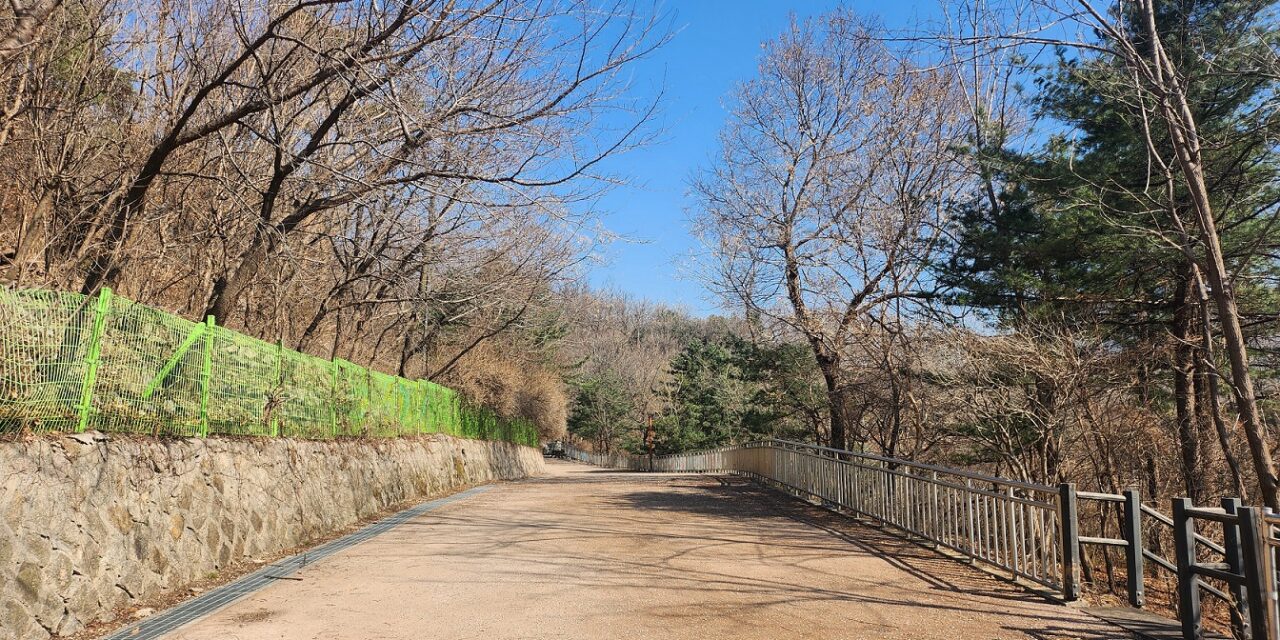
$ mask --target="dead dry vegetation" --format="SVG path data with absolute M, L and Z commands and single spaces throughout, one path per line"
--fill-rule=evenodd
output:
M 554 360 L 531 339 L 548 326 L 555 289 L 578 275 L 577 267 L 594 248 L 593 218 L 578 204 L 614 180 L 593 170 L 597 163 L 642 141 L 652 105 L 627 98 L 625 69 L 668 37 L 660 16 L 622 3 L 422 0 L 389 5 L 347 0 L 286 3 L 170 2 L 166 0 L 16 0 L 0 9 L 0 278 L 9 285 L 93 292 L 106 285 L 127 297 L 196 318 L 214 314 L 220 324 L 322 356 L 340 357 L 384 371 L 450 383 L 510 414 L 534 419 L 549 438 L 563 430 L 566 400 Z
M 1163 511 L 1175 495 L 1213 506 L 1224 495 L 1277 509 L 1276 426 L 1277 211 L 1280 159 L 1275 144 L 1279 26 L 1274 2 L 1124 0 L 1110 2 L 1038 0 L 1030 3 L 944 2 L 936 25 L 896 32 L 850 9 L 795 23 L 764 48 L 758 74 L 734 94 L 719 153 L 695 181 L 698 229 L 706 244 L 708 284 L 767 331 L 806 344 L 821 376 L 829 423 L 818 439 L 886 454 L 982 468 L 1000 475 L 1046 484 L 1068 481 L 1111 492 L 1134 486 Z M 1106 588 L 1114 585 L 1116 557 L 1091 555 L 1085 575 Z M 1115 513 L 1087 513 L 1093 530 L 1117 532 Z

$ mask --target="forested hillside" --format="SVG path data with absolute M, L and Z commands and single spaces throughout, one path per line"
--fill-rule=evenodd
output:
M 1277 267 L 1277 20 L 1273 3 L 1205 0 L 1192 2 L 1042 3 L 950 3 L 942 25 L 902 33 L 848 10 L 796 24 L 764 48 L 759 75 L 734 94 L 720 154 L 693 183 L 700 203 L 694 218 L 709 248 L 713 288 L 765 332 L 808 347 L 825 389 L 830 442 L 892 455 L 980 466 L 1002 475 L 1040 482 L 1071 480 L 1112 491 L 1134 485 L 1150 496 L 1186 495 L 1199 502 L 1230 494 L 1275 506 Z
M 718 152 L 690 177 L 689 225 L 703 247 L 693 267 L 722 311 L 711 317 L 580 284 L 612 234 L 602 229 L 597 197 L 629 177 L 606 161 L 660 138 L 654 119 L 664 105 L 630 92 L 634 64 L 678 35 L 678 19 L 660 7 L 583 0 L 375 3 L 328 0 L 291 4 L 109 0 L 25 0 L 0 9 L 0 276 L 7 286 L 94 292 L 107 285 L 127 297 L 311 353 L 452 386 L 505 415 L 536 421 L 545 440 L 567 437 L 593 449 L 664 453 L 774 436 L 984 469 L 1013 478 L 1208 500 L 1227 493 L 1280 508 L 1274 460 L 1278 415 L 1280 133 L 1276 6 L 1260 0 L 1140 1 L 1100 7 L 1074 3 L 946 3 L 936 22 L 902 31 L 849 8 L 792 23 L 761 47 L 756 73 L 728 96 Z
M 594 214 L 575 205 L 620 178 L 592 171 L 593 165 L 643 140 L 652 104 L 625 96 L 626 68 L 669 37 L 661 15 L 586 2 L 413 2 L 388 5 L 340 0 L 291 3 L 33 0 L 5 4 L 0 16 L 0 277 L 9 285 L 93 293 L 106 284 L 123 296 L 194 318 L 215 315 L 219 324 L 323 357 L 338 357 L 384 372 L 446 383 L 504 411 L 534 420 L 548 437 L 563 430 L 566 401 L 558 367 L 545 345 L 561 331 L 562 313 L 556 290 L 580 276 L 579 266 L 595 249 Z

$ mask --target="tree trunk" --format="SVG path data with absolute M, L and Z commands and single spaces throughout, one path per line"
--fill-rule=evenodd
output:
M 892 458 L 899 457 L 899 444 L 901 440 L 902 424 L 902 396 L 898 377 L 892 366 L 887 366 L 891 390 L 890 399 L 889 416 L 890 422 L 889 437 L 883 452 L 884 455 Z
M 1274 509 L 1280 508 L 1280 496 L 1277 492 L 1277 476 L 1263 418 L 1259 409 L 1251 375 L 1246 342 L 1240 322 L 1238 309 L 1233 289 L 1229 281 L 1218 235 L 1207 195 L 1207 189 L 1198 162 L 1187 164 L 1187 172 L 1192 175 L 1198 187 L 1191 190 L 1196 202 L 1207 255 L 1207 275 L 1222 327 L 1225 346 L 1232 374 L 1232 388 L 1248 442 L 1262 497 L 1265 505 Z
M 1235 496 L 1247 503 L 1248 497 L 1241 468 L 1232 446 L 1231 437 L 1223 415 L 1218 389 L 1218 373 L 1214 360 L 1213 339 L 1210 326 L 1210 312 L 1206 292 L 1200 287 L 1199 301 L 1201 340 L 1203 345 L 1198 365 L 1205 393 L 1205 406 L 1216 432 L 1218 442 L 1231 474 Z
M 1181 87 L 1174 64 L 1162 47 L 1151 1 L 1144 4 L 1148 35 L 1151 40 L 1155 66 L 1154 88 L 1159 95 L 1172 146 L 1194 207 L 1205 253 L 1205 271 L 1222 328 L 1225 349 L 1231 368 L 1233 393 L 1248 443 L 1264 505 L 1280 510 L 1280 495 L 1277 491 L 1277 476 L 1264 421 L 1260 411 L 1252 381 L 1246 342 L 1240 322 L 1238 307 L 1226 265 L 1206 182 L 1203 173 L 1203 162 L 1195 117 Z
M 265 232 L 260 232 L 254 234 L 254 239 L 242 257 L 239 265 L 232 269 L 215 283 L 209 296 L 204 315 L 212 315 L 220 322 L 224 323 L 231 318 L 236 303 L 255 280 L 273 252 L 272 243 Z
M 1200 457 L 1200 442 L 1197 418 L 1196 394 L 1193 381 L 1196 358 L 1193 327 L 1193 308 L 1190 303 L 1192 280 L 1187 277 L 1180 281 L 1175 303 L 1172 332 L 1175 341 L 1172 368 L 1174 387 L 1175 415 L 1180 456 L 1181 470 L 1185 493 L 1197 504 L 1201 503 L 1204 496 Z
M 845 449 L 847 444 L 846 439 L 846 429 L 847 419 L 844 398 L 845 393 L 840 381 L 839 360 L 830 358 L 819 358 L 819 367 L 822 373 L 826 387 L 829 408 L 830 428 L 829 446 L 838 449 Z

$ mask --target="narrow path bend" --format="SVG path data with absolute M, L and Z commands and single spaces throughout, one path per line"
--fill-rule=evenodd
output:
M 236 603 L 171 635 L 180 640 L 339 639 L 673 639 L 903 639 L 988 640 L 998 638 L 1106 640 L 1131 637 L 1077 610 L 1050 603 L 977 570 L 872 528 L 744 483 L 699 476 L 615 473 L 575 464 L 551 463 L 549 478 L 504 485 L 420 516 L 374 539 L 331 556 Z

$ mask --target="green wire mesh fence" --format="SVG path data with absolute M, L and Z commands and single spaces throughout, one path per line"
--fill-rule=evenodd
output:
M 537 446 L 539 437 L 532 423 L 501 418 L 489 409 L 468 404 L 452 389 L 424 380 L 411 380 L 382 373 L 339 359 L 325 360 L 219 327 L 212 317 L 197 323 L 115 295 L 107 288 L 95 296 L 31 289 L 14 290 L 0 287 L 0 432 L 26 430 L 37 432 L 98 430 L 159 435 L 204 436 L 218 434 L 307 438 L 380 437 L 435 433 Z

